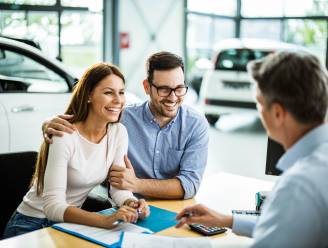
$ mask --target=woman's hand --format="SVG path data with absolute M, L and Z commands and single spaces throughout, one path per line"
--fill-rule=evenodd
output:
M 138 217 L 138 215 L 136 209 L 130 207 L 125 205 L 124 205 L 118 209 L 114 214 L 107 216 L 105 216 L 104 222 L 103 226 L 106 228 L 111 228 L 115 227 L 118 222 L 130 223 L 134 223 L 137 221 Z
M 204 205 L 198 204 L 193 206 L 189 207 L 186 208 L 179 213 L 176 217 L 177 220 L 180 221 L 176 226 L 178 228 L 182 227 L 185 224 L 190 224 L 194 223 L 201 224 L 211 227 L 213 226 L 226 227 L 231 228 L 232 226 L 232 216 L 226 215 L 224 215 L 206 207 Z
M 150 214 L 150 210 L 147 202 L 143 199 L 136 200 L 134 199 L 129 199 L 125 201 L 124 205 L 128 206 L 137 210 L 138 216 L 139 219 L 143 219 L 149 216 Z

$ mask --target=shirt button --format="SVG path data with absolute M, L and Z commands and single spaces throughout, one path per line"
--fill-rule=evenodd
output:
M 159 154 L 159 150 L 156 150 L 156 154 Z

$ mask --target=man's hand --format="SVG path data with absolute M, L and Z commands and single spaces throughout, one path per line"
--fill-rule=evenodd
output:
M 147 202 L 143 199 L 136 200 L 134 199 L 129 199 L 124 202 L 124 205 L 128 206 L 137 210 L 138 216 L 139 219 L 143 219 L 149 216 L 150 214 L 150 210 Z
M 128 190 L 135 193 L 138 193 L 138 184 L 139 180 L 136 176 L 132 165 L 130 161 L 127 156 L 127 155 L 124 156 L 124 160 L 127 167 L 123 167 L 119 165 L 115 165 L 115 164 L 111 166 L 110 177 L 109 181 L 112 186 L 117 188 L 119 189 Z
M 176 217 L 177 220 L 180 221 L 176 226 L 177 228 L 181 227 L 185 224 L 189 224 L 194 223 L 202 224 L 210 227 L 215 226 L 232 228 L 232 216 L 228 215 L 224 215 L 208 208 L 203 205 L 199 204 L 193 206 L 183 209 Z
M 65 132 L 67 133 L 71 133 L 75 131 L 75 127 L 67 120 L 69 120 L 74 116 L 72 115 L 58 115 L 49 120 L 45 121 L 42 126 L 42 128 L 43 136 L 46 142 L 50 144 L 52 143 L 52 136 L 59 136 L 59 137 L 63 136 Z

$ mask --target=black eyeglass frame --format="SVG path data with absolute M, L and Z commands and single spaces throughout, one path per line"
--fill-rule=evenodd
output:
M 186 95 L 188 91 L 188 85 L 187 87 L 184 83 L 183 87 L 182 85 L 180 85 L 175 88 L 171 88 L 167 86 L 157 86 L 154 84 L 150 82 L 149 81 L 149 85 L 154 87 L 155 88 L 156 88 L 158 96 L 165 97 L 167 97 L 171 95 L 171 94 L 173 90 L 174 94 L 178 97 L 181 97 Z M 168 94 L 164 94 L 164 95 L 159 93 L 159 92 L 161 89 L 165 89 L 168 90 L 169 88 L 170 92 Z M 185 93 L 181 95 L 179 93 L 177 96 L 176 91 L 178 89 L 184 88 L 185 89 Z

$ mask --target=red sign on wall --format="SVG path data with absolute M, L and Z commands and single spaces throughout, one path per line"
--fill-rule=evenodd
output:
M 120 32 L 120 47 L 121 49 L 125 49 L 129 48 L 130 44 L 130 42 L 129 33 L 125 32 Z

